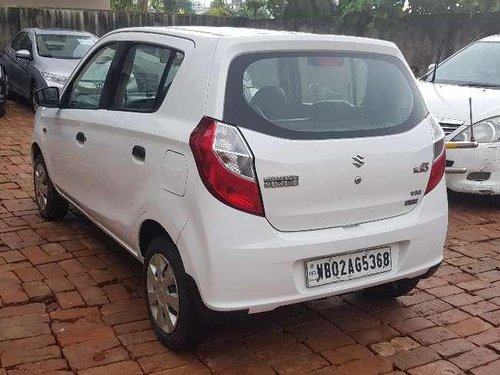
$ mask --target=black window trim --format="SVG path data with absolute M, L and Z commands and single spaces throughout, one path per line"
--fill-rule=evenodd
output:
M 113 69 L 116 65 L 118 60 L 123 52 L 123 42 L 115 41 L 111 41 L 100 46 L 87 57 L 84 62 L 74 74 L 73 78 L 64 92 L 60 102 L 60 109 L 69 109 L 92 110 L 106 109 L 105 101 L 109 99 L 110 86 L 112 86 L 112 82 L 111 77 Z M 107 74 L 102 91 L 98 108 L 77 108 L 69 106 L 69 102 L 75 81 L 81 73 L 98 53 L 112 45 L 116 45 L 116 51 Z
M 400 134 L 412 129 L 424 120 L 428 116 L 429 112 L 413 77 L 400 59 L 391 55 L 374 52 L 299 50 L 293 51 L 253 52 L 241 54 L 233 58 L 228 70 L 223 112 L 223 121 L 228 123 L 279 138 L 295 140 L 315 140 L 361 138 Z M 305 131 L 295 131 L 278 126 L 262 117 L 248 105 L 243 94 L 243 74 L 250 64 L 259 60 L 264 59 L 283 57 L 307 57 L 322 56 L 364 58 L 375 58 L 392 63 L 398 68 L 407 79 L 415 97 L 419 100 L 423 108 L 413 110 L 410 116 L 404 123 L 394 127 L 376 129 L 349 131 L 327 131 L 323 132 Z
M 186 55 L 184 51 L 164 44 L 159 43 L 136 41 L 128 41 L 124 47 L 124 51 L 116 65 L 116 71 L 114 71 L 114 76 L 112 82 L 114 82 L 112 89 L 107 97 L 108 98 L 108 102 L 104 108 L 108 110 L 118 112 L 125 112 L 147 114 L 155 113 L 160 109 L 167 95 L 169 90 L 159 95 L 161 89 L 167 78 L 173 63 L 176 54 L 181 53 L 185 57 Z M 156 95 L 155 102 L 152 108 L 147 110 L 141 110 L 134 108 L 129 109 L 120 107 L 113 106 L 113 102 L 115 97 L 120 73 L 123 67 L 126 58 L 131 49 L 136 46 L 147 46 L 160 48 L 169 50 L 171 53 L 164 70 Z
M 13 37 L 9 45 L 12 50 L 16 51 L 14 47 L 13 48 L 14 42 L 15 42 L 17 38 L 21 37 L 22 34 L 27 34 L 27 30 L 21 30 Z
M 15 52 L 19 51 L 17 50 L 12 46 L 18 37 L 27 37 L 30 43 L 30 45 L 27 49 L 33 56 L 33 40 L 30 29 L 25 29 L 20 31 L 12 38 L 12 39 L 9 46 Z M 23 48 L 19 49 L 22 50 Z

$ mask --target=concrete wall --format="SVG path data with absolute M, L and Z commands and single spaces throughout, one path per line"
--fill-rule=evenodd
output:
M 110 0 L 87 0 L 83 1 L 73 0 L 0 0 L 0 7 L 11 7 L 34 8 L 51 8 L 74 9 L 82 9 L 105 10 L 110 10 Z
M 99 36 L 117 28 L 133 26 L 203 25 L 266 28 L 321 33 L 359 35 L 384 39 L 395 42 L 403 52 L 410 64 L 419 68 L 422 73 L 434 59 L 443 38 L 448 37 L 444 54 L 449 55 L 464 46 L 477 37 L 500 33 L 500 13 L 472 17 L 465 15 L 439 15 L 408 18 L 389 26 L 373 30 L 366 30 L 353 25 L 340 27 L 333 19 L 324 19 L 256 20 L 250 20 L 242 18 L 222 18 L 203 16 L 177 16 L 161 14 L 139 13 L 127 13 L 107 11 L 48 9 L 0 8 L 0 49 L 19 29 L 27 27 L 60 27 L 87 30 Z

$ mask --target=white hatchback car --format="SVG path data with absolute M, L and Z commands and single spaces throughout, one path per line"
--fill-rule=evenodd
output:
M 194 337 L 197 318 L 257 313 L 285 305 L 368 288 L 376 296 L 398 296 L 413 290 L 419 279 L 430 276 L 441 263 L 447 227 L 447 200 L 444 180 L 444 133 L 427 109 L 410 70 L 394 43 L 360 38 L 244 29 L 190 27 L 124 29 L 109 33 L 96 44 L 70 78 L 60 97 L 57 88 L 40 89 L 35 96 L 42 107 L 36 114 L 33 149 L 35 196 L 42 216 L 49 219 L 63 218 L 70 202 L 144 264 L 145 287 L 150 315 L 158 337 L 171 348 L 184 348 Z
M 434 74 L 433 70 L 426 74 L 420 83 L 420 88 L 430 110 L 442 125 L 449 141 L 471 141 L 471 115 L 469 99 L 472 99 L 472 111 L 473 135 L 479 146 L 474 149 L 466 149 L 448 150 L 447 165 L 454 173 L 447 174 L 448 189 L 459 192 L 486 195 L 500 195 L 500 34 L 476 41 L 455 54 L 440 64 Z

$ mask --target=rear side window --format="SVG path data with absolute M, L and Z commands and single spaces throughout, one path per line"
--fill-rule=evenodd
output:
M 119 76 L 116 92 L 113 103 L 113 109 L 118 110 L 144 112 L 150 112 L 157 109 L 165 97 L 180 66 L 185 56 L 180 52 L 163 47 L 148 45 L 134 45 L 129 50 L 123 62 Z
M 224 113 L 224 121 L 272 135 L 294 139 L 316 139 L 357 137 L 393 134 L 411 129 L 425 118 L 427 111 L 413 78 L 399 59 L 387 55 L 350 53 L 303 53 L 254 54 L 237 57 L 230 66 Z

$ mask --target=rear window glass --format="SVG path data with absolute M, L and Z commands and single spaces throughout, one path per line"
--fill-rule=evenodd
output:
M 417 88 L 413 77 L 399 59 L 391 56 L 372 54 L 326 53 L 304 53 L 255 54 L 239 56 L 231 64 L 227 89 L 224 116 L 225 121 L 273 135 L 291 138 L 333 138 L 371 136 L 397 133 L 408 130 L 424 119 L 427 114 L 427 110 Z

